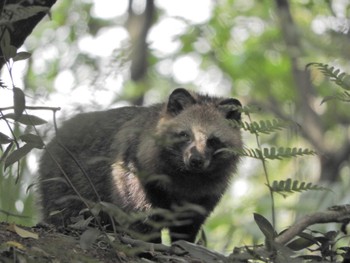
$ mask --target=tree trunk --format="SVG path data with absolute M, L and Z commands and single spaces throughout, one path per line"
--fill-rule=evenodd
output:
M 277 15 L 278 15 L 280 21 L 281 31 L 289 53 L 292 69 L 292 73 L 295 84 L 297 98 L 296 105 L 298 121 L 300 121 L 302 136 L 310 142 L 319 155 L 321 169 L 320 180 L 323 181 L 333 182 L 339 179 L 339 174 L 342 164 L 349 159 L 350 149 L 350 141 L 346 138 L 341 149 L 328 149 L 324 135 L 326 131 L 322 118 L 312 109 L 312 104 L 315 99 L 315 91 L 311 81 L 309 71 L 308 72 L 304 66 L 302 69 L 298 62 L 303 50 L 300 44 L 300 39 L 297 27 L 294 22 L 290 10 L 288 0 L 276 0 Z M 282 108 L 280 105 L 278 111 Z

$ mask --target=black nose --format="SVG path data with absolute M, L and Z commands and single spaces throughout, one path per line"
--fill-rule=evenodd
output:
M 201 156 L 197 155 L 192 155 L 190 158 L 189 163 L 190 167 L 194 169 L 199 169 L 203 168 L 204 164 L 204 160 Z

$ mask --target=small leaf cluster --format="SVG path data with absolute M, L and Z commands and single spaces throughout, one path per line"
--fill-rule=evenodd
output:
M 349 248 L 345 247 L 335 248 L 335 244 L 341 239 L 338 237 L 340 233 L 336 231 L 330 231 L 323 233 L 317 231 L 301 232 L 291 241 L 284 245 L 276 243 L 274 240 L 280 235 L 282 235 L 285 231 L 278 234 L 268 219 L 259 214 L 255 213 L 254 215 L 254 219 L 257 225 L 265 237 L 265 247 L 260 249 L 255 246 L 249 253 L 255 257 L 250 259 L 258 259 L 264 262 L 336 262 L 335 258 L 343 258 L 345 263 L 349 253 Z M 307 255 L 298 255 L 296 252 L 307 248 L 311 253 Z
M 11 40 L 10 33 L 8 29 L 5 29 L 1 37 L 0 42 L 1 53 L 6 63 L 11 63 L 22 60 L 28 59 L 31 55 L 29 52 L 17 52 L 17 48 L 11 44 Z
M 0 121 L 5 122 L 11 134 L 11 137 L 0 131 L 0 145 L 2 153 L 0 159 L 0 163 L 4 165 L 4 169 L 17 162 L 28 154 L 32 149 L 36 148 L 43 149 L 44 144 L 40 136 L 34 133 L 26 132 L 23 134 L 19 135 L 14 131 L 14 127 L 21 125 L 26 127 L 25 131 L 33 130 L 34 126 L 45 124 L 46 121 L 36 116 L 27 113 L 26 99 L 23 90 L 17 87 L 13 84 L 12 73 L 12 67 L 14 62 L 20 60 L 29 58 L 30 54 L 26 52 L 17 52 L 17 48 L 11 45 L 10 33 L 8 29 L 5 29 L 1 37 L 0 42 L 1 53 L 6 63 L 12 81 L 13 103 L 13 107 L 4 108 L 0 109 Z M 5 84 L 1 80 L 1 88 L 7 88 Z M 11 113 L 4 113 L 11 110 Z
M 16 162 L 17 162 L 24 157 L 32 150 L 35 148 L 42 149 L 44 145 L 43 141 L 40 137 L 36 135 L 31 133 L 27 133 L 19 136 L 16 138 L 12 139 L 1 133 L 0 134 L 1 139 L 1 144 L 9 144 L 6 148 L 1 157 L 0 161 L 5 163 L 4 164 L 4 169 L 5 169 Z M 23 142 L 23 146 L 20 146 L 19 141 L 19 140 Z M 13 150 L 14 146 L 14 145 L 18 145 L 17 149 Z

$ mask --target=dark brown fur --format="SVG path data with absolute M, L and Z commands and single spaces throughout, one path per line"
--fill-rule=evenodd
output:
M 40 191 L 43 210 L 43 220 L 58 225 L 69 223 L 71 218 L 78 215 L 85 206 L 80 200 L 61 199 L 75 194 L 70 185 L 58 180 L 46 180 L 52 178 L 62 178 L 64 170 L 73 185 L 83 198 L 95 201 L 103 201 L 113 203 L 127 212 L 148 211 L 152 208 L 161 208 L 172 211 L 177 207 L 189 204 L 200 205 L 204 212 L 179 215 L 174 213 L 174 217 L 189 219 L 187 223 L 168 226 L 172 240 L 184 239 L 193 242 L 200 227 L 223 195 L 236 168 L 238 157 L 228 149 L 238 150 L 242 148 L 240 130 L 227 120 L 240 120 L 239 104 L 237 100 L 212 97 L 177 89 L 170 95 L 167 103 L 154 105 L 149 107 L 126 107 L 105 111 L 80 114 L 65 123 L 58 131 L 57 135 L 48 146 L 40 164 Z M 141 232 L 160 232 L 140 224 L 135 229 Z M 96 189 L 97 195 L 83 174 L 83 169 Z M 59 214 L 50 216 L 50 212 L 62 210 Z M 162 220 L 159 214 L 154 220 Z M 158 242 L 159 238 L 151 239 Z

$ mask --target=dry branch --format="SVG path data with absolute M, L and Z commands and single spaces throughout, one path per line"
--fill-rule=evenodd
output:
M 287 230 L 277 237 L 274 241 L 280 244 L 286 244 L 308 227 L 315 224 L 328 223 L 341 223 L 346 224 L 350 222 L 350 205 L 346 205 L 342 206 L 334 206 L 323 212 L 317 212 L 313 214 L 307 215 L 298 220 L 298 221 Z

